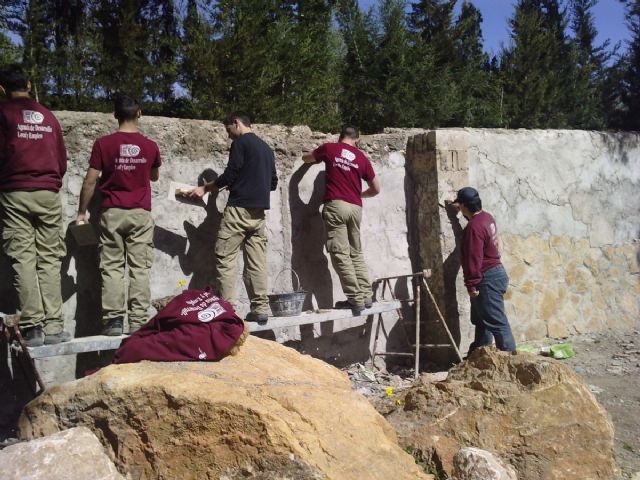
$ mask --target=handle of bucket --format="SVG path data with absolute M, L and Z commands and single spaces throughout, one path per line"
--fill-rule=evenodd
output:
M 277 284 L 277 281 L 279 277 L 283 272 L 287 271 L 291 271 L 295 276 L 297 283 L 297 288 L 294 288 L 294 292 L 296 292 L 300 291 L 301 287 L 301 285 L 299 277 L 297 273 L 292 268 L 286 267 L 282 269 L 281 269 L 277 275 L 276 276 L 273 284 Z

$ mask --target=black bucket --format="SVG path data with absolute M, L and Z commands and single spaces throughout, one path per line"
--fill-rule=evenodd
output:
M 283 271 L 290 270 L 295 275 L 298 285 L 298 286 L 295 292 L 285 293 L 276 293 L 268 295 L 272 315 L 276 317 L 285 317 L 301 315 L 303 306 L 307 293 L 301 289 L 299 278 L 296 272 L 291 269 L 284 269 L 279 272 L 274 283 L 276 283 L 278 278 Z

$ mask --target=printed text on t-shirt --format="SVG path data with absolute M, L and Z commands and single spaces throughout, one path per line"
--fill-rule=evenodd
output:
M 358 165 L 355 161 L 356 155 L 352 152 L 346 149 L 342 149 L 341 153 L 339 157 L 334 157 L 334 162 L 335 160 L 336 167 L 340 168 L 346 171 L 348 171 L 352 168 L 358 169 Z

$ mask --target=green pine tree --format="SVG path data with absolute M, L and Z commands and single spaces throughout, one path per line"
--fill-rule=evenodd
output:
M 376 25 L 372 11 L 365 13 L 360 10 L 357 0 L 338 0 L 336 8 L 336 18 L 343 41 L 344 47 L 343 61 L 340 76 L 341 88 L 339 100 L 342 122 L 358 126 L 362 131 L 367 133 L 379 131 L 383 127 L 382 116 L 381 94 L 379 90 L 379 83 L 376 78 L 376 38 L 377 34 Z
M 513 17 L 510 21 L 512 45 L 502 53 L 502 71 L 504 86 L 505 119 L 508 126 L 515 128 L 562 128 L 568 125 L 568 109 L 574 102 L 566 100 L 572 88 L 570 48 L 565 34 L 566 18 L 565 14 L 560 8 L 559 0 L 519 0 Z
M 640 131 L 640 23 L 640 0 L 625 0 L 626 10 L 626 21 L 631 33 L 631 38 L 623 62 L 623 81 L 622 102 L 624 106 L 622 114 L 622 127 L 627 130 L 631 130 Z

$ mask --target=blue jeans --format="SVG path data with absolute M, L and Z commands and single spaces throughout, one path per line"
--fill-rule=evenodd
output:
M 482 281 L 477 290 L 481 293 L 476 297 L 471 299 L 471 322 L 475 327 L 475 337 L 469 349 L 469 353 L 480 347 L 491 345 L 494 338 L 498 349 L 504 351 L 514 351 L 516 347 L 514 338 L 504 310 L 504 294 L 507 289 L 509 280 L 505 269 L 501 265 L 484 272 Z

